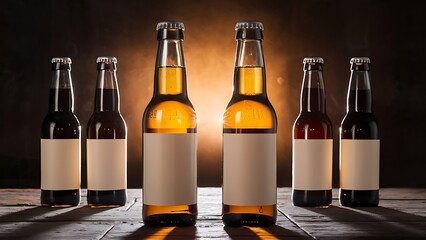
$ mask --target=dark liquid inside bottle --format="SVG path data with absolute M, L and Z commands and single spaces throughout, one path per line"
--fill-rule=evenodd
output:
M 302 109 L 309 110 L 311 111 L 302 111 L 294 125 L 294 139 L 307 139 L 318 139 L 332 139 L 332 124 L 325 112 L 325 96 L 324 89 L 316 88 L 304 88 L 302 92 Z M 316 190 L 302 190 L 294 189 L 292 195 L 292 201 L 295 206 L 328 206 L 332 201 L 332 189 Z
M 58 89 L 50 89 L 49 100 L 49 111 L 42 124 L 42 130 L 41 134 L 42 139 L 79 139 L 80 133 L 79 122 L 74 114 L 71 110 L 72 104 L 72 96 L 71 89 L 64 89 L 60 88 Z M 55 206 L 59 207 L 72 206 L 77 206 L 80 201 L 80 189 L 64 190 L 47 190 L 41 189 L 41 202 L 42 206 Z
M 87 139 L 126 139 L 126 127 L 123 119 L 118 110 L 119 98 L 117 89 L 96 89 L 95 111 L 88 122 L 87 133 Z M 108 207 L 121 206 L 125 205 L 127 198 L 127 193 L 126 189 L 110 190 L 92 190 L 88 189 L 87 194 L 87 198 L 88 204 L 92 207 Z
M 350 110 L 345 117 L 342 123 L 341 130 L 341 139 L 379 139 L 379 134 L 377 122 L 371 110 L 372 98 L 371 90 L 367 89 L 360 89 L 356 90 L 351 90 L 349 94 L 349 108 Z M 362 190 L 340 189 L 340 203 L 344 206 L 377 206 L 379 202 L 379 190 Z

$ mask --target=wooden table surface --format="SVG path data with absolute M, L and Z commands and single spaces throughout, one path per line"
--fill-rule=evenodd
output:
M 0 189 L 0 239 L 158 239 L 348 239 L 355 238 L 378 239 L 426 239 L 426 189 L 381 189 L 381 199 L 379 207 L 371 208 L 349 208 L 339 206 L 337 198 L 333 198 L 333 205 L 327 209 L 308 207 L 293 207 L 290 198 L 291 188 L 278 188 L 278 220 L 276 226 L 261 228 L 257 227 L 225 228 L 221 221 L 221 188 L 199 188 L 198 193 L 199 216 L 195 227 L 183 228 L 172 227 L 160 228 L 154 228 L 144 227 L 141 216 L 141 189 L 128 189 L 128 202 L 124 207 L 114 208 L 92 209 L 86 205 L 85 190 L 82 191 L 82 202 L 80 206 L 68 208 L 47 208 L 39 206 L 39 189 Z M 333 196 L 338 197 L 337 190 L 333 190 Z

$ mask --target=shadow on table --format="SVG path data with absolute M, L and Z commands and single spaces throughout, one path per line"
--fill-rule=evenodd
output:
M 196 239 L 196 227 L 152 227 L 142 226 L 134 232 L 123 239 L 129 240 L 142 239 Z
M 292 237 L 303 237 L 297 233 L 277 225 L 272 226 L 264 227 L 240 227 L 236 228 L 232 227 L 224 227 L 225 232 L 229 235 L 230 238 L 235 239 L 243 238 L 244 239 L 280 239 Z
M 352 231 L 353 230 L 363 236 L 365 235 L 369 236 L 408 237 L 426 237 L 426 217 L 408 213 L 385 207 L 361 207 L 353 208 L 337 206 L 331 206 L 327 209 L 323 209 L 311 207 L 304 207 L 303 209 L 311 211 L 330 219 L 325 219 L 321 216 L 317 216 L 323 221 L 330 221 L 339 223 L 344 225 Z M 338 230 L 338 226 L 336 224 L 336 231 Z
M 22 227 L 18 227 L 2 236 L 9 236 L 12 238 L 17 236 L 22 237 L 29 237 L 33 238 L 40 234 L 53 231 L 60 227 L 68 225 L 95 214 L 108 210 L 109 208 L 103 208 L 93 209 L 88 206 L 81 207 L 59 208 L 40 207 L 36 207 L 8 214 L 0 217 L 0 223 L 5 222 L 18 224 L 22 224 Z M 51 223 L 53 224 L 46 224 Z

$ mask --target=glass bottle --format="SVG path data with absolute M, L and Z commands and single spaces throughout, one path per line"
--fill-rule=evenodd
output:
M 99 57 L 96 62 L 98 71 L 97 82 L 95 97 L 95 108 L 87 126 L 87 200 L 90 207 L 106 207 L 123 206 L 126 202 L 127 190 L 127 129 L 126 124 L 120 112 L 120 97 L 117 80 L 116 69 L 117 59 L 114 57 Z
M 304 68 L 304 74 L 300 100 L 300 113 L 295 122 L 293 128 L 293 178 L 292 201 L 295 206 L 328 206 L 332 201 L 332 147 L 333 143 L 332 124 L 326 113 L 326 100 L 323 76 L 323 66 L 324 62 L 322 58 L 316 57 L 314 58 L 306 58 L 303 60 Z
M 236 35 L 237 45 L 234 78 L 233 94 L 224 114 L 223 119 L 223 199 L 222 218 L 225 226 L 263 226 L 276 224 L 276 143 L 277 121 L 275 112 L 267 96 L 266 89 L 266 78 L 262 44 L 263 36 L 263 24 L 259 22 L 238 22 L 236 26 Z
M 80 124 L 74 112 L 74 99 L 71 75 L 71 59 L 67 57 L 56 57 L 51 60 L 52 66 L 52 79 L 49 97 L 49 109 L 47 114 L 43 121 L 41 131 L 41 205 L 53 207 L 66 207 L 79 205 L 80 200 L 80 190 L 81 152 L 80 143 L 81 139 L 80 128 Z
M 357 57 L 351 59 L 351 73 L 347 99 L 347 112 L 341 124 L 340 131 L 340 203 L 344 206 L 377 206 L 379 202 L 379 174 L 380 144 L 378 124 L 372 110 L 372 95 L 370 83 L 370 59 L 366 57 Z
M 183 52 L 184 24 L 180 22 L 160 22 L 157 26 L 157 32 L 158 48 L 155 71 L 153 96 L 145 110 L 143 118 L 143 216 L 144 224 L 150 226 L 192 226 L 196 223 L 197 209 L 197 120 L 195 111 L 188 97 L 187 90 L 186 72 Z

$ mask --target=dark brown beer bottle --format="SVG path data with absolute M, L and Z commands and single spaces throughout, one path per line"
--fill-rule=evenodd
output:
M 341 124 L 340 133 L 340 203 L 344 206 L 377 206 L 379 202 L 379 170 L 380 148 L 379 131 L 377 122 L 372 110 L 372 96 L 369 73 L 370 67 L 370 59 L 365 57 L 351 59 L 351 74 L 347 98 L 347 113 Z
M 295 122 L 293 128 L 293 178 L 292 201 L 295 206 L 328 206 L 332 201 L 332 147 L 333 143 L 332 136 L 332 125 L 326 113 L 326 100 L 322 70 L 323 71 L 323 58 L 316 58 L 306 58 L 303 60 L 304 66 L 304 75 L 300 101 L 300 113 Z
M 116 69 L 117 59 L 114 57 L 99 57 L 97 60 L 97 68 L 98 72 L 95 99 L 95 109 L 88 123 L 87 128 L 87 200 L 90 207 L 112 207 L 125 205 L 126 201 L 127 175 L 127 129 L 126 124 L 120 112 L 120 98 L 116 74 Z
M 266 87 L 266 78 L 262 44 L 263 36 L 263 24 L 259 22 L 238 22 L 236 26 L 236 35 L 237 45 L 234 78 L 233 94 L 223 117 L 223 194 L 222 219 L 225 226 L 263 226 L 276 224 L 276 143 L 277 121 L 275 112 L 267 96 Z
M 42 123 L 41 138 L 41 205 L 53 207 L 65 207 L 78 205 L 80 201 L 80 168 L 81 164 L 80 149 L 80 124 L 74 113 L 74 100 L 71 76 L 71 59 L 66 57 L 52 58 L 52 80 L 49 97 L 49 110 Z
M 184 25 L 180 22 L 160 22 L 157 26 L 157 32 L 158 48 L 154 80 L 154 91 L 153 96 L 144 113 L 143 120 L 143 220 L 145 225 L 152 226 L 192 226 L 196 223 L 197 211 L 197 171 L 196 167 L 197 157 L 197 120 L 195 111 L 188 97 L 187 90 L 186 72 L 183 51 L 183 37 Z

